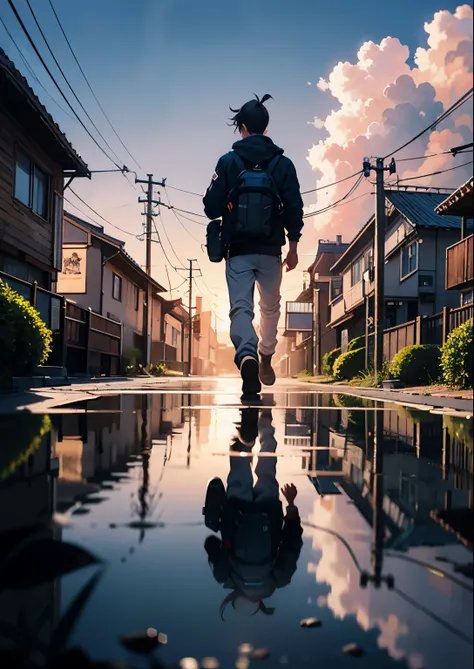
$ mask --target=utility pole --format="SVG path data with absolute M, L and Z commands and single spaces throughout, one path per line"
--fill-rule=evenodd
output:
M 192 371 L 192 338 L 193 334 L 192 329 L 192 312 L 193 308 L 192 301 L 193 269 L 193 263 L 198 261 L 196 259 L 188 259 L 189 263 L 189 300 L 188 307 L 189 313 L 188 326 L 189 330 L 188 337 L 188 363 L 186 371 L 186 376 L 190 376 Z
M 147 195 L 146 199 L 138 198 L 138 203 L 146 203 L 146 229 L 145 233 L 146 245 L 146 274 L 151 277 L 151 263 L 152 265 L 151 253 L 153 218 L 156 215 L 153 211 L 153 204 L 160 205 L 161 201 L 153 199 L 153 186 L 165 187 L 166 177 L 160 182 L 153 181 L 153 174 L 147 174 L 147 180 L 141 180 L 135 177 L 135 183 L 147 184 Z M 145 348 L 145 367 L 150 364 L 151 352 L 151 326 L 150 322 L 151 306 L 151 299 L 152 299 L 150 282 L 148 283 L 145 295 L 144 310 L 144 326 Z
M 375 332 L 374 369 L 375 374 L 379 373 L 383 366 L 383 345 L 385 318 L 385 298 L 384 281 L 386 213 L 385 208 L 384 172 L 388 171 L 391 175 L 396 172 L 396 164 L 393 157 L 388 167 L 384 166 L 384 158 L 376 158 L 376 164 L 371 166 L 370 159 L 366 157 L 363 161 L 363 172 L 365 177 L 369 177 L 372 170 L 376 172 L 376 201 L 375 224 L 375 308 L 374 312 Z M 368 339 L 365 346 L 368 348 Z

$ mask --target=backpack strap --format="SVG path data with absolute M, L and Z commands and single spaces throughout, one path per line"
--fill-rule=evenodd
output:
M 278 164 L 281 157 L 281 154 L 277 154 L 269 163 L 266 171 L 272 176 Z

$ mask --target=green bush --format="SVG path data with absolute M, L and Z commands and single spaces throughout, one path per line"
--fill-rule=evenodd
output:
M 473 440 L 473 420 L 449 415 L 450 416 L 443 416 L 443 427 L 447 429 L 449 436 L 456 441 L 472 446 Z
M 390 368 L 390 374 L 392 378 L 396 378 L 407 385 L 427 385 L 437 381 L 440 374 L 440 360 L 441 354 L 440 347 L 429 345 L 410 345 L 400 350 L 393 358 Z
M 345 352 L 339 356 L 334 363 L 333 372 L 334 377 L 339 380 L 350 380 L 359 375 L 365 369 L 365 348 L 360 348 Z
M 131 348 L 124 351 L 122 355 L 122 373 L 127 376 L 135 374 L 138 372 L 138 366 L 141 360 L 142 355 L 142 351 L 137 348 Z
M 0 379 L 8 380 L 17 375 L 31 374 L 33 367 L 45 363 L 51 351 L 52 333 L 41 319 L 38 312 L 20 295 L 0 279 Z
M 323 355 L 322 362 L 322 372 L 324 375 L 331 376 L 333 375 L 333 369 L 334 363 L 341 353 L 341 347 L 335 349 Z
M 2 417 L 2 446 L 0 449 L 0 480 L 5 479 L 19 468 L 40 446 L 44 435 L 50 432 L 52 425 L 50 418 L 48 416 L 31 414 L 26 417 L 17 413 L 18 414 L 9 415 Z
M 464 389 L 473 387 L 473 323 L 472 319 L 452 331 L 448 337 L 446 342 L 442 349 L 441 364 L 443 381 L 449 386 L 453 388 L 460 388 Z
M 165 362 L 160 362 L 155 364 L 151 364 L 149 368 L 149 373 L 153 376 L 164 376 L 167 370 L 167 368 Z
M 346 350 L 350 351 L 365 347 L 365 337 L 366 336 L 362 335 L 351 340 L 348 345 L 348 349 Z

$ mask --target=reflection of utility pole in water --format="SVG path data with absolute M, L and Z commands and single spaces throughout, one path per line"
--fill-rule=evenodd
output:
M 141 524 L 146 520 L 150 508 L 149 501 L 149 472 L 150 446 L 148 434 L 148 395 L 142 395 L 142 408 L 141 413 L 142 419 L 141 428 L 142 484 L 138 492 L 138 499 L 139 509 L 138 513 Z M 142 542 L 145 536 L 145 526 L 143 525 L 140 530 L 140 534 L 139 541 Z
M 389 589 L 393 589 L 394 585 L 394 579 L 392 575 L 383 576 L 384 539 L 385 521 L 385 513 L 383 509 L 384 489 L 383 454 L 383 420 L 384 412 L 380 410 L 374 410 L 374 431 L 372 483 L 372 502 L 373 506 L 372 527 L 372 574 L 365 572 L 361 572 L 360 585 L 365 588 L 370 580 L 379 589 L 384 581 Z
M 188 394 L 188 405 L 189 409 L 188 420 L 188 436 L 187 459 L 187 468 L 191 467 L 190 466 L 191 448 L 191 441 L 192 419 L 191 398 L 191 394 Z

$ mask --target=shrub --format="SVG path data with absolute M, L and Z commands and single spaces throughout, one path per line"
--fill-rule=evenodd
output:
M 473 419 L 458 418 L 457 416 L 443 416 L 443 427 L 447 429 L 450 438 L 468 445 L 472 445 L 473 441 Z
M 322 373 L 328 376 L 333 376 L 333 369 L 334 363 L 341 353 L 341 347 L 334 349 L 328 353 L 324 354 L 322 361 Z
M 2 446 L 0 449 L 0 480 L 5 479 L 19 468 L 39 447 L 45 434 L 50 432 L 52 425 L 50 417 L 41 415 L 30 415 L 26 417 L 19 414 L 14 414 L 2 417 Z
M 449 386 L 453 388 L 460 388 L 464 389 L 472 387 L 473 383 L 473 323 L 472 319 L 452 331 L 448 337 L 446 342 L 442 349 L 441 364 L 443 381 Z
M 14 376 L 31 373 L 34 366 L 45 363 L 51 351 L 52 333 L 41 319 L 38 312 L 27 301 L 0 279 L 0 378 L 10 379 Z
M 155 364 L 151 364 L 149 368 L 149 373 L 153 376 L 164 376 L 167 370 L 165 362 L 160 362 Z
M 366 336 L 362 335 L 351 340 L 348 345 L 348 349 L 346 350 L 350 351 L 365 347 L 365 337 Z
M 440 370 L 440 358 L 441 356 L 440 347 L 429 345 L 410 345 L 400 350 L 393 358 L 390 369 L 390 374 L 392 378 L 396 378 L 408 385 L 427 385 L 434 382 L 439 378 Z
M 364 370 L 356 377 L 349 382 L 349 385 L 356 387 L 369 388 L 376 388 L 381 387 L 383 381 L 389 378 L 390 367 L 389 367 L 388 363 L 384 362 L 380 371 L 376 375 L 374 370 Z
M 334 363 L 333 372 L 334 377 L 339 380 L 350 380 L 357 376 L 365 368 L 365 348 L 359 348 L 340 355 Z
M 138 370 L 138 366 L 142 356 L 142 351 L 137 348 L 131 348 L 124 351 L 122 355 L 122 373 L 128 376 L 134 374 L 136 374 Z

